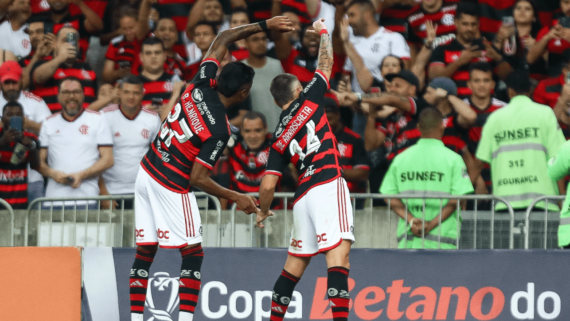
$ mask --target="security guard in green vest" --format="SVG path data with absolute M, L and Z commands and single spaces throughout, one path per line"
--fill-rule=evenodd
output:
M 570 174 L 570 141 L 566 141 L 561 147 L 556 157 L 550 159 L 548 165 L 548 176 L 554 181 L 558 181 L 562 179 L 567 175 Z M 570 250 L 570 183 L 567 188 L 567 193 L 566 198 L 560 213 L 560 217 L 558 235 L 558 246 Z
M 421 133 L 421 139 L 413 146 L 409 148 L 394 159 L 382 183 L 380 190 L 381 194 L 393 194 L 408 195 L 421 198 L 390 199 L 391 207 L 401 218 L 398 224 L 397 235 L 400 248 L 456 249 L 458 244 L 461 219 L 457 209 L 457 200 L 448 200 L 451 195 L 461 195 L 473 193 L 473 187 L 468 174 L 465 163 L 459 155 L 444 146 L 441 140 L 445 129 L 441 112 L 437 109 L 430 107 L 425 109 L 420 113 L 418 128 Z M 438 196 L 443 199 L 425 199 L 425 214 L 423 196 Z

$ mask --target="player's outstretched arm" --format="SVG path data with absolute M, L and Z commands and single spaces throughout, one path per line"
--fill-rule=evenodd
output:
M 293 31 L 294 27 L 287 17 L 283 16 L 279 16 L 259 23 L 250 24 L 226 30 L 218 34 L 205 56 L 204 59 L 212 58 L 221 61 L 226 55 L 228 45 L 238 40 L 243 39 L 253 34 L 267 30 L 273 30 L 283 32 Z
M 319 70 L 326 76 L 327 80 L 330 80 L 334 60 L 333 57 L 333 52 L 332 43 L 330 37 L 324 24 L 324 19 L 319 19 L 313 23 L 313 26 L 316 32 L 317 32 L 321 35 L 321 39 L 318 57 L 317 69 Z
M 274 197 L 275 188 L 279 180 L 279 176 L 270 174 L 266 174 L 263 178 L 261 183 L 259 192 L 260 210 L 257 215 L 257 223 L 258 227 L 263 228 L 264 226 L 263 221 L 268 217 L 274 215 L 269 209 Z
M 210 169 L 195 161 L 192 168 L 190 180 L 191 185 L 199 188 L 203 191 L 214 196 L 231 200 L 236 203 L 238 207 L 247 214 L 259 213 L 259 210 L 256 205 L 257 200 L 254 197 L 243 194 L 224 188 L 211 179 L 209 175 Z

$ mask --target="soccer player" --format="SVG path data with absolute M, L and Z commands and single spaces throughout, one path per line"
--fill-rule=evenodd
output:
M 270 90 L 278 106 L 283 109 L 276 132 L 276 140 L 271 147 L 265 176 L 262 181 L 260 189 L 260 211 L 257 218 L 258 227 L 263 227 L 263 220 L 272 215 L 269 209 L 277 183 L 288 163 L 292 161 L 299 173 L 299 185 L 295 195 L 293 212 L 295 224 L 292 233 L 289 254 L 283 270 L 274 287 L 273 291 L 270 321 L 283 320 L 295 287 L 309 264 L 311 257 L 321 253 L 325 253 L 328 269 L 328 293 L 334 321 L 347 321 L 349 310 L 348 276 L 349 272 L 349 254 L 352 243 L 355 239 L 353 233 L 353 220 L 348 187 L 342 175 L 337 144 L 329 125 L 323 105 L 324 96 L 329 87 L 329 79 L 333 65 L 333 53 L 331 41 L 322 18 L 313 23 L 314 30 L 320 34 L 320 47 L 316 72 L 312 81 L 303 89 L 299 80 L 291 74 L 283 74 L 276 77 L 272 82 Z
M 142 320 L 147 289 L 149 271 L 158 247 L 180 249 L 182 257 L 181 277 L 179 281 L 180 311 L 178 321 L 192 321 L 202 281 L 200 272 L 204 254 L 201 246 L 202 230 L 199 211 L 194 194 L 189 191 L 191 185 L 199 188 L 208 194 L 231 200 L 241 209 L 248 214 L 258 211 L 255 198 L 221 187 L 209 177 L 210 171 L 224 151 L 230 135 L 225 108 L 245 100 L 251 89 L 254 73 L 253 69 L 239 62 L 226 64 L 216 81 L 219 62 L 225 57 L 228 45 L 238 40 L 259 32 L 268 30 L 291 31 L 291 24 L 286 17 L 276 17 L 269 20 L 223 31 L 217 37 L 207 53 L 197 74 L 161 125 L 160 131 L 141 163 L 135 186 L 137 252 L 130 276 L 131 320 Z

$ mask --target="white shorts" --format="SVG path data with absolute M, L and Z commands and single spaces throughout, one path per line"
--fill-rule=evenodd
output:
M 341 177 L 325 184 L 314 187 L 310 190 L 296 202 L 293 208 L 294 222 L 289 250 L 289 255 L 300 257 L 304 257 L 313 256 L 335 248 L 340 245 L 343 240 L 355 241 L 353 221 L 353 215 L 349 192 L 345 180 Z
M 153 179 L 141 166 L 135 184 L 135 213 L 136 245 L 158 245 L 163 248 L 181 248 L 185 246 L 202 242 L 202 228 L 199 210 L 193 193 L 180 194 L 169 190 Z

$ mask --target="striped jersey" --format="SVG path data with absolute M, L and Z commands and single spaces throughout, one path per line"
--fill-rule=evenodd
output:
M 77 77 L 80 81 L 84 90 L 84 102 L 83 107 L 86 108 L 96 99 L 97 83 L 96 74 L 88 63 L 80 62 L 75 62 L 70 68 L 65 64 L 61 64 L 56 70 L 51 78 L 42 85 L 36 85 L 34 81 L 30 81 L 30 91 L 44 100 L 53 114 L 62 110 L 61 106 L 58 101 L 58 86 L 60 81 L 65 78 L 70 76 Z M 35 70 L 43 64 L 48 62 L 48 60 L 40 60 L 34 65 L 29 77 L 33 77 Z
M 457 39 L 453 39 L 450 43 L 438 46 L 432 53 L 430 60 L 430 65 L 442 65 L 446 66 L 452 63 L 458 59 L 465 48 Z M 456 72 L 452 75 L 451 79 L 457 84 L 457 96 L 462 99 L 469 97 L 472 93 L 471 89 L 467 87 L 467 82 L 469 79 L 469 64 L 466 64 L 459 67 Z M 483 53 L 482 57 L 474 58 L 470 63 L 481 62 L 489 62 L 494 69 L 495 66 L 494 61 L 486 56 L 486 51 L 484 50 L 481 52 Z
M 318 69 L 312 80 L 306 87 L 297 100 L 293 101 L 288 109 L 281 113 L 279 123 L 275 131 L 275 140 L 271 145 L 266 173 L 281 177 L 285 169 L 290 162 L 295 166 L 299 174 L 299 183 L 294 198 L 295 203 L 312 188 L 329 182 L 341 176 L 340 157 L 335 137 L 330 128 L 324 109 L 320 106 L 323 102 L 325 93 L 330 87 L 328 80 Z
M 562 91 L 563 87 L 565 83 L 565 74 L 561 74 L 555 77 L 545 79 L 539 82 L 533 94 L 533 100 L 538 103 L 550 106 L 553 109 L 557 103 Z
M 370 169 L 370 162 L 366 151 L 364 147 L 364 141 L 361 136 L 350 129 L 343 126 L 338 132 L 334 133 L 338 144 L 340 166 L 343 170 L 360 168 L 363 169 Z M 359 182 L 347 181 L 347 185 L 351 193 L 362 193 L 366 192 L 366 182 Z
M 115 62 L 115 70 L 120 69 L 119 62 L 129 62 L 132 67 L 138 58 L 140 47 L 142 42 L 136 40 L 132 41 L 128 41 L 124 36 L 120 36 L 113 39 L 109 45 L 106 53 L 105 58 L 114 62 Z
M 53 33 L 57 35 L 60 29 L 64 27 L 71 27 L 77 30 L 79 34 L 79 38 L 80 60 L 85 62 L 86 55 L 89 45 L 89 40 L 91 36 L 89 32 L 85 27 L 86 17 L 82 14 L 73 15 L 69 13 L 62 18 L 58 24 L 52 19 L 52 15 L 51 11 L 46 11 L 46 12 L 39 14 L 41 20 L 45 23 L 49 23 L 53 24 Z
M 144 93 L 142 104 L 144 106 L 151 104 L 154 98 L 158 99 L 162 99 L 164 104 L 168 103 L 173 89 L 173 85 L 175 81 L 180 81 L 179 77 L 175 75 L 168 73 L 165 71 L 158 79 L 152 80 L 146 77 L 141 74 L 139 77 L 143 83 Z
M 436 37 L 434 41 L 434 48 L 442 44 L 448 43 L 455 38 L 456 27 L 454 20 L 458 4 L 445 2 L 437 12 L 431 13 L 426 12 L 421 4 L 415 8 L 410 14 L 408 20 L 408 26 L 409 30 L 408 35 L 408 41 L 417 45 L 422 45 L 427 36 L 426 25 L 425 25 L 427 21 L 431 21 L 434 25 L 437 25 L 436 33 Z
M 231 189 L 244 193 L 259 192 L 259 187 L 264 176 L 270 148 L 271 135 L 268 135 L 261 147 L 254 151 L 249 149 L 244 139 L 240 135 L 234 147 L 228 149 L 229 153 L 230 185 Z
M 158 134 L 147 153 L 142 160 L 141 165 L 150 176 L 164 187 L 176 193 L 187 193 L 190 189 L 190 175 L 193 164 L 197 162 L 211 170 L 223 152 L 230 136 L 229 124 L 225 112 L 225 107 L 220 100 L 216 89 L 216 74 L 219 67 L 219 62 L 213 59 L 204 59 L 197 75 L 187 87 L 180 99 L 162 124 Z
M 20 163 L 15 165 L 10 162 L 16 143 L 14 141 L 8 145 L 2 146 L 0 149 L 0 198 L 5 200 L 15 209 L 27 209 L 28 195 L 27 191 L 28 187 L 28 176 L 29 150 L 24 155 L 24 160 Z M 22 135 L 31 138 L 39 147 L 38 137 L 30 132 L 24 131 Z M 2 137 L 5 133 L 4 129 L 0 127 L 0 137 Z

